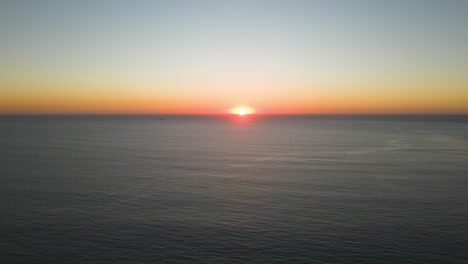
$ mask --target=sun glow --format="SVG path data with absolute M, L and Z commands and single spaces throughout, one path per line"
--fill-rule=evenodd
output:
M 239 107 L 232 108 L 230 111 L 230 113 L 240 115 L 238 116 L 242 116 L 254 113 L 254 110 L 251 108 L 244 106 L 237 106 Z

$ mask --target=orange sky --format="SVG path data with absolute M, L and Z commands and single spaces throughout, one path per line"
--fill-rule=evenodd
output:
M 305 89 L 289 93 L 288 87 L 277 87 L 269 92 L 266 88 L 251 92 L 225 93 L 226 90 L 195 89 L 195 92 L 180 93 L 171 91 L 163 93 L 158 90 L 149 92 L 139 91 L 125 87 L 116 88 L 98 87 L 83 89 L 77 88 L 66 90 L 50 85 L 45 88 L 28 89 L 33 83 L 25 87 L 18 86 L 3 93 L 0 102 L 0 113 L 136 113 L 193 114 L 215 114 L 228 113 L 230 109 L 239 105 L 245 105 L 255 109 L 255 113 L 264 114 L 322 114 L 391 113 L 450 113 L 455 114 L 468 113 L 468 98 L 461 87 L 439 92 L 437 87 L 431 89 L 423 88 L 417 89 L 413 87 L 413 91 L 409 92 L 404 89 L 395 89 L 387 88 L 377 89 L 360 87 L 359 93 L 354 89 L 337 87 L 332 89 L 326 88 Z

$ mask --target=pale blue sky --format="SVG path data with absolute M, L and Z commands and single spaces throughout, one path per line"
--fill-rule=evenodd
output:
M 299 1 L 295 0 L 273 1 L 179 1 L 36 1 L 0 1 L 0 31 L 2 38 L 0 49 L 2 78 L 13 79 L 22 77 L 76 80 L 122 81 L 134 84 L 136 89 L 199 89 L 193 82 L 218 84 L 221 88 L 226 82 L 253 83 L 273 82 L 290 84 L 291 89 L 311 89 L 303 83 L 331 83 L 338 79 L 348 82 L 386 78 L 416 78 L 435 77 L 466 80 L 468 55 L 468 1 L 447 0 L 367 1 Z M 158 82 L 174 83 L 166 87 L 151 85 Z

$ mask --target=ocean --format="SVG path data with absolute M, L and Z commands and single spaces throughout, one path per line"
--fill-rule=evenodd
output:
M 98 116 L 87 115 L 65 116 L 7 116 L 0 116 L 0 263 L 274 263 L 468 263 L 468 116 L 318 115 L 250 116 L 122 115 Z

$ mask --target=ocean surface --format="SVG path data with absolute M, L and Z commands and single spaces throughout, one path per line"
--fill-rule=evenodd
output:
M 468 116 L 177 116 L 0 116 L 0 263 L 279 263 L 468 263 Z

